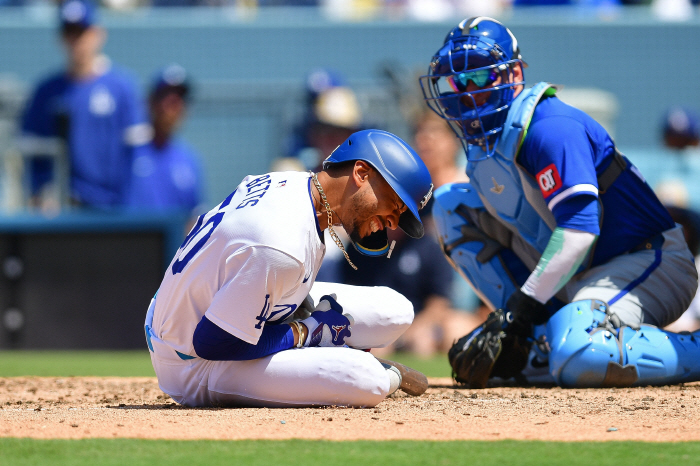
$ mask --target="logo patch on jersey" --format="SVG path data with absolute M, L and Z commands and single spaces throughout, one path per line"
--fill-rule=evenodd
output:
M 286 186 L 286 184 L 287 180 L 281 180 L 283 181 L 279 181 L 277 187 L 282 187 Z
M 555 191 L 562 187 L 562 182 L 556 166 L 554 164 L 550 164 L 537 174 L 536 178 L 541 191 L 545 199 L 551 195 Z

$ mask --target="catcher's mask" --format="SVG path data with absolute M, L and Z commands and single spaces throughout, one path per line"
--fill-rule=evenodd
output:
M 376 169 L 408 208 L 399 218 L 399 227 L 410 237 L 421 238 L 425 232 L 418 211 L 426 205 L 432 195 L 433 184 L 427 168 L 416 152 L 408 144 L 398 137 L 386 131 L 371 129 L 354 133 L 331 153 L 323 163 L 324 170 L 333 164 L 344 162 L 360 160 L 368 163 Z M 363 255 L 378 256 L 386 254 L 389 250 L 387 231 L 383 229 L 352 243 Z
M 513 71 L 516 65 L 524 66 L 516 38 L 509 29 L 496 20 L 486 17 L 474 17 L 463 21 L 448 34 L 443 45 L 433 57 L 427 74 L 419 78 L 424 98 L 429 107 L 448 122 L 462 144 L 470 161 L 477 161 L 469 157 L 468 145 L 478 145 L 483 147 L 487 158 L 493 155 L 517 87 L 525 84 L 525 80 L 515 81 Z

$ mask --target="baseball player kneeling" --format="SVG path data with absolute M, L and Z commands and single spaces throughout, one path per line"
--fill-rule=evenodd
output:
M 171 262 L 160 287 L 149 308 L 145 326 L 147 343 L 160 388 L 177 402 L 189 406 L 243 406 L 294 407 L 327 405 L 372 407 L 399 388 L 416 396 L 428 388 L 425 376 L 398 363 L 378 359 L 362 349 L 385 347 L 397 339 L 413 321 L 413 307 L 407 299 L 389 288 L 353 286 L 314 282 L 325 252 L 324 232 L 327 228 L 338 246 L 345 251 L 333 228 L 342 225 L 359 251 L 379 257 L 389 251 L 386 230 L 400 228 L 411 237 L 422 237 L 424 229 L 418 213 L 432 195 L 431 177 L 421 159 L 404 141 L 386 131 L 368 130 L 354 133 L 325 160 L 321 173 L 282 172 L 248 176 L 216 207 L 200 217 Z

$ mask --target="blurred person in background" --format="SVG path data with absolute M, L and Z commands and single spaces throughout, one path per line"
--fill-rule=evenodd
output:
M 166 212 L 173 211 L 188 212 L 195 216 L 201 213 L 203 178 L 199 154 L 180 138 L 176 134 L 186 116 L 187 107 L 191 98 L 191 84 L 185 69 L 177 64 L 172 64 L 157 72 L 149 93 L 148 106 L 151 124 L 154 132 L 150 144 L 139 147 L 135 154 L 126 202 L 128 208 L 134 210 L 146 210 Z
M 318 69 L 310 72 L 306 79 L 305 109 L 303 118 L 299 125 L 295 128 L 288 144 L 287 153 L 290 157 L 296 157 L 306 169 L 317 170 L 324 159 L 353 133 L 362 127 L 362 115 L 358 99 L 355 93 L 338 73 L 327 69 Z
M 69 0 L 59 5 L 59 34 L 66 54 L 67 68 L 41 82 L 34 92 L 24 113 L 19 147 L 29 160 L 29 188 L 32 204 L 44 209 L 55 210 L 63 203 L 96 208 L 111 208 L 123 204 L 135 148 L 148 142 L 153 131 L 145 120 L 145 114 L 135 81 L 127 71 L 114 65 L 101 51 L 107 36 L 106 31 L 97 24 L 97 7 L 88 0 Z
M 700 118 L 696 112 L 687 107 L 673 106 L 665 112 L 662 122 L 662 138 L 664 147 L 671 153 L 665 153 L 665 161 L 659 168 L 661 172 L 661 179 L 654 188 L 660 200 L 666 205 L 673 220 L 682 226 L 686 241 L 695 258 L 696 267 L 700 267 L 700 213 L 696 210 L 700 204 L 700 188 L 698 181 L 700 177 Z M 677 321 L 665 328 L 671 331 L 693 331 L 700 328 L 700 294 L 696 294 L 688 308 Z
M 668 109 L 664 114 L 661 124 L 661 139 L 666 150 L 659 156 L 663 159 L 654 160 L 653 172 L 648 174 L 655 180 L 653 186 L 655 191 L 662 202 L 668 206 L 686 207 L 698 210 L 700 206 L 700 184 L 698 180 L 700 176 L 700 116 L 692 109 L 685 107 L 675 106 Z
M 478 325 L 483 319 L 473 313 L 455 309 L 453 302 L 455 287 L 461 280 L 445 258 L 436 238 L 434 225 L 429 213 L 433 205 L 430 201 L 425 209 L 424 222 L 426 234 L 422 239 L 408 239 L 389 231 L 389 239 L 396 241 L 391 257 L 387 260 L 375 260 L 348 247 L 351 260 L 359 267 L 357 272 L 344 262 L 340 263 L 341 282 L 352 285 L 371 286 L 387 286 L 407 297 L 413 304 L 415 315 L 413 323 L 392 348 L 373 349 L 374 354 L 386 354 L 393 351 L 408 351 L 426 359 L 437 353 L 445 353 L 455 340 Z M 427 109 L 419 114 L 414 123 L 414 147 L 430 172 L 435 188 L 447 182 L 467 181 L 466 173 L 457 165 L 456 158 L 461 152 L 459 144 L 451 132 L 446 122 Z
M 356 94 L 347 84 L 344 78 L 338 73 L 329 69 L 319 68 L 311 71 L 306 77 L 305 84 L 304 113 L 302 119 L 294 129 L 287 142 L 286 152 L 287 156 L 275 159 L 270 166 L 273 171 L 284 171 L 293 170 L 304 171 L 309 170 L 318 171 L 324 159 L 353 133 L 362 128 L 362 114 Z M 337 248 L 330 248 L 326 253 L 317 280 L 327 282 L 337 282 L 341 281 L 340 270 L 345 259 Z M 349 239 L 342 230 L 338 233 L 342 241 L 347 243 Z M 333 240 L 326 234 L 326 242 Z
M 696 211 L 681 207 L 675 206 L 667 206 L 672 219 L 677 223 L 683 226 L 684 235 L 689 248 L 695 257 L 695 264 L 700 274 L 700 214 Z M 700 328 L 700 293 L 697 293 L 687 309 L 678 320 L 665 327 L 665 329 L 674 332 L 689 331 L 694 331 Z

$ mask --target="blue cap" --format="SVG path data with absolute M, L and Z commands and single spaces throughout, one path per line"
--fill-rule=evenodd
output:
M 306 78 L 306 92 L 310 99 L 314 99 L 324 92 L 332 88 L 340 86 L 346 86 L 345 80 L 340 74 L 333 70 L 324 68 L 318 68 L 309 73 Z
M 696 139 L 700 138 L 700 118 L 696 112 L 688 108 L 680 107 L 671 107 L 666 113 L 664 117 L 664 135 L 669 135 L 678 136 L 690 139 Z
M 59 8 L 59 18 L 62 28 L 71 27 L 78 27 L 86 29 L 97 23 L 97 8 L 95 4 L 87 0 L 69 0 L 62 2 Z
M 191 86 L 187 71 L 180 65 L 173 63 L 161 69 L 155 74 L 151 87 L 151 95 L 155 95 L 157 93 L 163 93 L 166 91 L 170 91 L 177 92 L 182 98 L 187 97 Z

